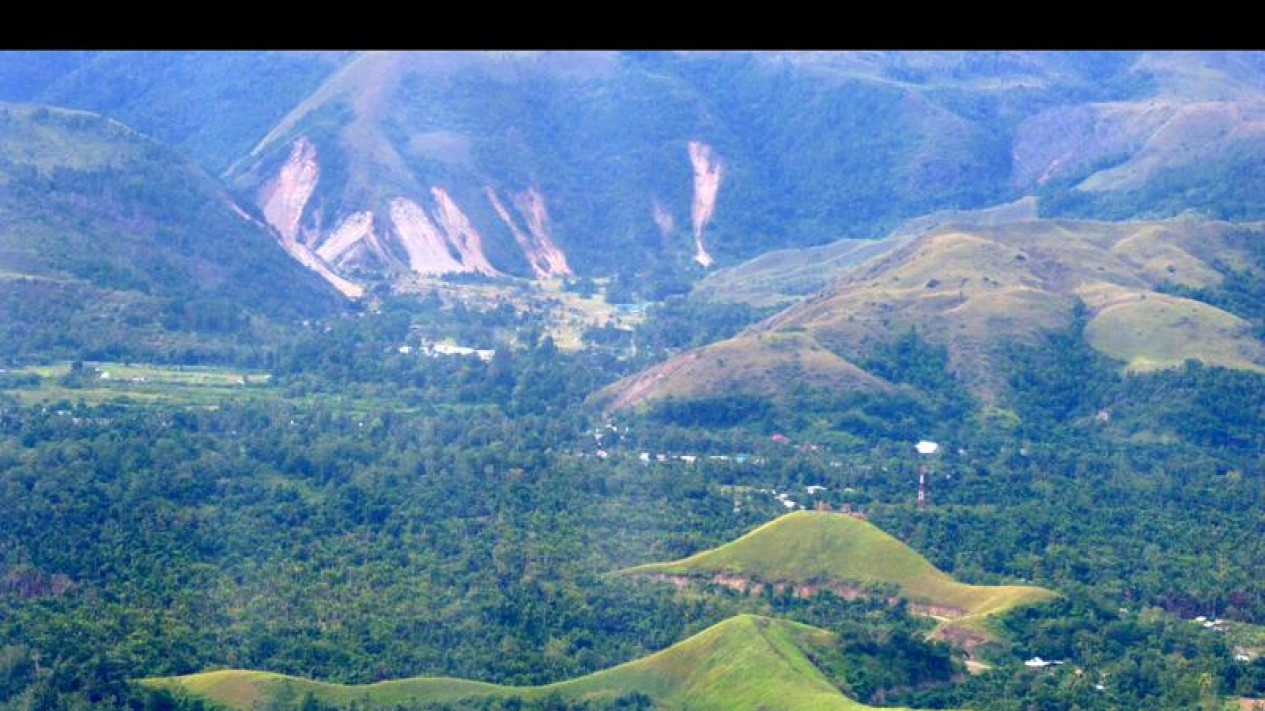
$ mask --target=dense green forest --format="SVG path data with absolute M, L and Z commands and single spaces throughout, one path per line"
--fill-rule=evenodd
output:
M 1212 694 L 1265 694 L 1265 663 L 1235 661 L 1228 640 L 1185 620 L 1198 615 L 1265 624 L 1265 599 L 1255 576 L 1261 567 L 1261 431 L 1265 377 L 1192 364 L 1176 371 L 1126 376 L 1083 343 L 1083 320 L 1037 344 L 1012 347 L 1010 415 L 987 414 L 945 371 L 945 353 L 910 332 L 875 350 L 871 364 L 893 382 L 918 384 L 905 399 L 861 400 L 805 391 L 788 407 L 766 403 L 731 422 L 685 417 L 667 407 L 607 424 L 583 403 L 590 392 L 641 363 L 603 349 L 559 352 L 530 315 L 400 298 L 370 312 L 314 323 L 275 343 L 261 360 L 275 376 L 271 397 L 205 408 L 57 402 L 0 409 L 0 571 L 0 699 L 10 709 L 197 707 L 193 701 L 143 693 L 128 680 L 222 667 L 257 668 L 349 683 L 431 673 L 525 685 L 561 680 L 642 656 L 742 610 L 801 620 L 842 633 L 834 681 L 863 702 L 980 708 L 1183 708 Z M 606 576 L 625 565 L 680 557 L 731 539 L 785 509 L 765 488 L 858 509 L 959 578 L 973 582 L 1031 581 L 1065 593 L 1067 601 L 1007 620 L 1007 638 L 986 650 L 993 670 L 964 678 L 956 652 L 921 640 L 928 622 L 880 602 L 712 592 L 688 597 L 665 585 Z M 699 338 L 717 338 L 750 316 L 683 304 L 655 310 L 639 332 L 649 361 Z M 912 440 L 933 435 L 948 444 L 933 469 L 928 510 L 915 509 Z M 491 360 L 400 353 L 397 345 L 447 335 L 498 350 Z M 744 459 L 642 461 L 641 454 L 739 455 Z M 1037 674 L 1018 662 L 1037 654 L 1069 663 Z M 1074 665 L 1110 692 L 1069 676 Z M 371 405 L 350 408 L 336 397 L 352 394 Z M 611 708 L 643 708 L 645 700 L 628 697 Z
M 223 186 L 185 156 L 109 119 L 81 112 L 0 104 L 0 311 L 0 357 L 22 361 L 79 358 L 195 363 L 250 360 L 288 322 L 340 312 L 344 307 L 336 293 L 282 250 L 271 233 L 232 202 Z
M 527 691 L 653 657 L 738 617 L 813 626 L 812 645 L 749 619 L 748 637 L 867 706 L 986 711 L 1228 711 L 1265 693 L 1265 248 L 1261 239 L 1263 54 L 1147 52 L 571 53 L 145 52 L 0 52 L 0 711 L 228 711 L 165 677 L 235 668 L 354 685 L 430 675 L 520 688 L 419 704 L 301 693 L 291 679 L 250 700 L 254 711 L 684 711 L 653 686 L 572 694 Z M 793 510 L 816 508 L 862 517 L 964 584 L 1042 586 L 1042 602 L 974 617 L 868 580 L 763 581 L 627 574 L 627 569 L 719 547 Z M 490 269 L 445 273 L 443 249 L 472 250 Z M 397 200 L 419 204 L 417 234 L 401 234 Z M 667 387 L 680 374 L 721 377 L 698 389 Z M 1107 348 L 1101 332 L 1146 342 L 1146 348 Z M 357 282 L 340 294 L 312 265 Z M 631 383 L 627 407 L 610 404 L 612 383 Z M 747 350 L 711 352 L 727 339 L 747 340 Z

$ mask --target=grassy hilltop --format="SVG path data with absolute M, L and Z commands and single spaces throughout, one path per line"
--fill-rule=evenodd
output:
M 1085 334 L 1093 349 L 1120 362 L 1123 370 L 1145 371 L 1180 368 L 1191 358 L 1211 366 L 1265 373 L 1265 348 L 1243 308 L 1238 314 L 1194 297 L 1258 266 L 1252 247 L 1261 240 L 1262 224 L 1217 222 L 1190 215 L 1167 220 L 1120 222 L 1036 219 L 977 225 L 944 224 L 916 236 L 875 243 L 862 259 L 850 240 L 831 248 L 843 256 L 831 258 L 824 248 L 785 250 L 718 273 L 698 285 L 700 299 L 763 305 L 786 302 L 788 292 L 827 285 L 729 339 L 684 352 L 606 387 L 597 398 L 608 410 L 637 409 L 669 398 L 696 399 L 732 392 L 774 400 L 784 397 L 789 382 L 806 382 L 839 390 L 882 393 L 884 382 L 864 367 L 877 348 L 910 329 L 947 352 L 949 370 L 983 400 L 993 400 L 1006 386 L 1003 352 L 1009 345 L 1034 343 L 1046 332 L 1068 327 L 1082 303 L 1089 319 Z M 824 378 L 786 377 L 803 371 Z
M 812 661 L 836 642 L 833 633 L 797 623 L 751 615 L 737 615 L 655 654 L 569 681 L 535 687 L 511 687 L 457 679 L 420 677 L 359 686 L 336 685 L 258 671 L 228 670 L 144 681 L 148 685 L 181 690 L 238 709 L 247 709 L 286 690 L 300 696 L 309 693 L 325 703 L 343 705 L 358 702 L 364 709 L 382 708 L 393 704 L 439 702 L 494 697 L 536 698 L 554 694 L 573 700 L 613 698 L 635 692 L 651 697 L 658 708 L 700 711 L 736 711 L 754 709 L 809 711 L 854 711 L 872 708 L 846 697 Z
M 260 671 L 226 670 L 144 681 L 147 685 L 180 690 L 238 709 L 249 709 L 282 693 L 297 698 L 309 693 L 326 703 L 345 706 L 354 702 L 369 710 L 393 705 L 509 697 L 536 698 L 552 694 L 571 700 L 612 699 L 632 692 L 646 695 L 662 708 L 723 711 L 744 709 L 851 710 L 871 708 L 846 697 L 815 663 L 837 642 L 831 632 L 793 622 L 750 615 L 737 615 L 655 654 L 583 677 L 538 687 L 513 687 L 452 678 L 421 677 L 361 685 L 337 685 Z M 801 511 L 784 515 L 723 546 L 675 562 L 646 564 L 621 572 L 629 575 L 655 573 L 686 576 L 739 575 L 754 581 L 799 585 L 894 586 L 900 596 L 931 611 L 941 622 L 935 634 L 959 639 L 987 635 L 987 618 L 1017 606 L 1052 599 L 1055 593 L 1035 586 L 975 586 L 958 582 L 908 546 L 868 522 L 845 514 Z
M 757 581 L 798 585 L 826 585 L 895 586 L 900 596 L 914 603 L 935 607 L 934 615 L 942 616 L 940 634 L 956 629 L 984 632 L 986 618 L 1024 604 L 1039 602 L 1055 597 L 1051 591 L 1033 586 L 988 586 L 963 584 L 939 569 L 916 551 L 867 521 L 840 513 L 797 511 L 778 518 L 725 545 L 677 561 L 644 565 L 625 570 L 625 574 L 659 574 L 694 576 L 726 574 L 742 576 Z M 940 615 L 943 607 L 956 611 L 951 615 Z

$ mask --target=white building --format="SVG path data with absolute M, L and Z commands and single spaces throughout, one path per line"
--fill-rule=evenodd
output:
M 474 355 L 486 362 L 492 360 L 496 352 L 494 349 L 476 349 L 465 346 L 449 344 L 434 344 L 424 346 L 424 354 L 430 357 L 453 356 L 463 356 Z

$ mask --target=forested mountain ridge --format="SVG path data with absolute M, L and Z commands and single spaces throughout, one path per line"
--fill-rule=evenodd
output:
M 1262 210 L 1260 53 L 838 52 L 367 52 L 0 52 L 0 135 L 0 711 L 595 711 L 914 708 L 989 711 L 1221 711 L 1265 697 L 1265 460 L 1265 230 Z
M 292 320 L 337 312 L 340 298 L 326 283 L 285 255 L 268 227 L 238 206 L 221 184 L 188 159 L 118 123 L 95 114 L 29 105 L 0 104 L 0 317 L 5 355 L 116 357 L 120 355 L 212 351 L 214 340 L 251 331 L 253 319 Z
M 457 273 L 536 278 L 666 274 L 688 283 L 714 263 L 729 264 L 778 247 L 822 244 L 843 237 L 877 237 L 909 218 L 947 208 L 978 208 L 1036 194 L 1043 215 L 1167 216 L 1192 208 L 1230 219 L 1260 218 L 1253 201 L 1262 142 L 1262 66 L 1252 53 L 914 53 L 886 52 L 688 53 L 264 53 L 19 56 L 10 60 L 30 69 L 0 82 L 0 99 L 40 100 L 93 108 L 184 147 L 258 206 L 283 238 L 315 254 L 322 264 L 362 287 Z M 249 102 L 243 84 L 250 77 L 270 100 Z M 195 110 L 210 95 L 220 111 Z
M 395 273 L 504 272 L 528 276 L 601 275 L 666 267 L 690 276 L 719 258 L 726 263 L 780 246 L 821 243 L 842 235 L 877 236 L 900 220 L 947 207 L 980 207 L 1033 193 L 1083 214 L 1109 204 L 1118 216 L 1152 212 L 1176 187 L 1171 175 L 1191 176 L 1188 154 L 1165 147 L 1203 141 L 1226 155 L 1212 166 L 1246 158 L 1256 144 L 1254 65 L 1197 56 L 1002 55 L 992 65 L 974 66 L 953 55 L 827 54 L 766 55 L 363 55 L 353 60 L 274 128 L 243 163 L 242 186 L 268 186 L 300 155 L 314 166 L 333 166 L 298 202 L 304 237 L 346 269 L 396 267 Z M 1195 91 L 1180 79 L 1195 68 L 1224 75 L 1223 88 L 1213 96 Z M 1218 212 L 1225 200 L 1202 205 L 1182 204 Z M 274 188 L 266 188 L 259 201 L 274 200 Z M 445 246 L 458 260 L 444 261 Z
M 0 56 L 0 100 L 73 107 L 107 115 L 191 156 L 217 176 L 224 171 L 297 102 L 347 59 L 348 52 L 124 51 L 28 52 L 5 51 Z

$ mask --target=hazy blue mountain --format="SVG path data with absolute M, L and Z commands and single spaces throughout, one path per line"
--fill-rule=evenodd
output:
M 340 297 L 315 274 L 296 263 L 277 244 L 271 230 L 236 204 L 220 183 L 187 158 L 118 123 L 91 113 L 0 103 L 0 312 L 6 352 L 51 354 L 95 350 L 116 354 L 136 348 L 164 349 L 178 332 L 212 338 L 246 331 L 259 316 L 293 319 L 328 313 L 339 307 Z

